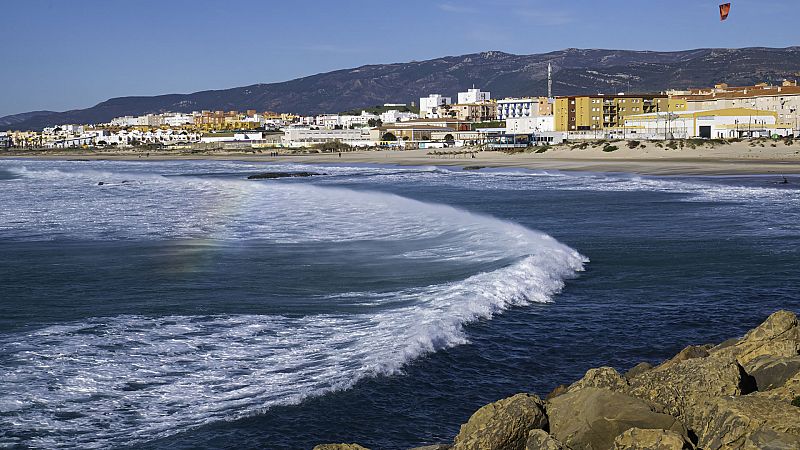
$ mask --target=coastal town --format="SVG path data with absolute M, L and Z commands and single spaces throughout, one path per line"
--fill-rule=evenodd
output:
M 795 80 L 736 87 L 721 83 L 712 87 L 641 94 L 635 93 L 553 96 L 551 75 L 547 96 L 494 99 L 490 93 L 474 87 L 451 97 L 436 92 L 407 103 L 388 103 L 354 112 L 304 116 L 283 112 L 261 111 L 220 111 L 166 112 L 114 118 L 107 123 L 89 124 L 63 124 L 38 131 L 10 130 L 0 133 L 0 149 L 116 149 L 137 148 L 211 150 L 316 149 L 340 151 L 355 148 L 426 149 L 466 147 L 485 149 L 514 149 L 561 143 L 565 141 L 630 139 L 643 140 L 785 138 L 800 135 L 800 88 Z

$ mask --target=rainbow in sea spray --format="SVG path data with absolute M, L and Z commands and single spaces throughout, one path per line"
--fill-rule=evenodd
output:
M 219 254 L 258 245 L 289 252 L 306 245 L 351 261 L 356 248 L 382 264 L 382 271 L 454 265 L 472 274 L 436 284 L 417 283 L 390 290 L 345 290 L 315 298 L 316 302 L 338 306 L 301 316 L 237 314 L 96 317 L 27 331 L 25 337 L 9 334 L 0 339 L 0 352 L 18 363 L 0 373 L 2 409 L 21 418 L 14 426 L 24 433 L 27 426 L 48 429 L 31 442 L 39 447 L 105 447 L 151 439 L 221 420 L 230 420 L 348 387 L 366 377 L 396 374 L 410 361 L 424 354 L 469 342 L 463 325 L 498 314 L 510 307 L 549 301 L 587 261 L 577 252 L 545 235 L 515 224 L 449 207 L 386 194 L 297 183 L 267 183 L 191 177 L 171 177 L 102 171 L 28 170 L 18 171 L 23 179 L 10 195 L 30 195 L 30 186 L 47 181 L 54 187 L 14 215 L 18 225 L 3 237 L 24 240 L 53 221 L 50 238 L 155 241 L 179 250 L 164 252 L 164 270 L 179 276 L 191 276 Z M 131 184 L 96 187 L 97 178 L 131 179 Z M 42 211 L 61 206 L 58 216 L 42 215 Z M 71 420 L 57 420 L 47 414 L 54 412 Z M 0 212 L 0 224 L 11 218 Z

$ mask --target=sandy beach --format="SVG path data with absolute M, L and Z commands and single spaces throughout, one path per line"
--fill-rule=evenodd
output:
M 639 174 L 662 175 L 800 174 L 800 141 L 768 140 L 720 143 L 712 141 L 675 143 L 671 149 L 663 142 L 641 142 L 634 148 L 635 141 L 622 141 L 610 143 L 586 143 L 574 142 L 546 148 L 536 147 L 517 153 L 494 151 L 479 151 L 467 148 L 455 148 L 420 150 L 362 150 L 339 153 L 322 153 L 281 150 L 278 156 L 268 156 L 272 150 L 191 152 L 139 150 L 78 150 L 5 152 L 0 158 L 20 158 L 110 160 L 183 160 L 201 159 L 307 163 L 378 164 L 428 166 L 458 166 L 474 168 L 523 168 L 535 170 L 550 170 L 635 173 Z M 617 147 L 610 152 L 608 145 Z

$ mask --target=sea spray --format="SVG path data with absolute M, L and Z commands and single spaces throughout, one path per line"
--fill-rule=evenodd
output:
M 5 239 L 23 242 L 33 240 L 159 241 L 217 255 L 255 247 L 268 252 L 306 257 L 308 252 L 317 252 L 302 269 L 323 274 L 336 259 L 353 270 L 352 279 L 329 294 L 308 294 L 317 311 L 304 314 L 111 315 L 33 328 L 0 336 L 1 411 L 14 417 L 13 430 L 0 435 L 0 444 L 16 443 L 15 436 L 27 436 L 25 443 L 32 446 L 98 448 L 150 440 L 209 423 L 235 419 L 351 386 L 365 377 L 392 376 L 419 356 L 469 342 L 463 326 L 519 305 L 548 302 L 587 261 L 579 253 L 547 236 L 507 221 L 389 194 L 298 183 L 274 183 L 200 177 L 169 177 L 103 170 L 17 170 L 29 186 L 17 190 L 13 211 L 0 213 L 0 232 Z M 402 287 L 369 289 L 357 274 L 364 268 L 405 280 Z M 449 268 L 443 282 L 428 283 L 416 272 Z M 124 185 L 96 186 L 97 179 L 131 180 Z M 178 276 L 207 273 L 181 267 Z M 265 286 L 266 302 L 278 286 Z M 30 188 L 47 183 L 48 190 L 36 191 Z

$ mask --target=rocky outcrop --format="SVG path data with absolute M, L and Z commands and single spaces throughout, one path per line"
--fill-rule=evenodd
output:
M 587 387 L 570 392 L 553 399 L 547 406 L 547 411 L 551 435 L 572 449 L 607 450 L 611 448 L 616 437 L 631 428 L 658 429 L 670 430 L 687 437 L 687 431 L 677 418 L 657 411 L 651 404 L 631 396 L 596 387 Z
M 613 449 L 616 450 L 689 450 L 694 449 L 692 445 L 685 437 L 678 433 L 672 431 L 651 429 L 631 428 L 621 434 L 615 439 Z
M 797 316 L 793 313 L 788 311 L 780 311 L 773 314 L 763 323 L 746 334 L 744 338 L 732 345 L 720 346 L 711 349 L 710 353 L 717 358 L 734 357 L 741 365 L 746 365 L 760 356 L 766 356 L 782 358 L 791 358 L 800 354 L 800 329 Z
M 784 386 L 788 380 L 800 371 L 800 356 L 785 358 L 777 358 L 767 355 L 763 355 L 748 362 L 744 368 L 747 373 L 754 378 L 758 391 L 765 391 L 770 390 Z
M 675 356 L 658 366 L 657 369 L 666 369 L 684 361 L 697 358 L 704 358 L 709 356 L 708 350 L 714 346 L 708 345 L 699 346 L 691 345 L 685 348 Z
M 654 367 L 647 363 L 641 363 L 623 375 L 611 367 L 592 368 L 579 380 L 568 386 L 561 385 L 548 395 L 545 403 L 532 394 L 519 394 L 483 407 L 473 414 L 455 439 L 453 449 L 490 450 L 710 450 L 800 449 L 800 328 L 796 314 L 779 310 L 742 338 L 732 339 L 713 347 L 707 345 L 689 346 L 672 358 Z M 325 447 L 318 450 L 353 450 L 361 447 Z
M 642 362 L 627 371 L 624 375 L 625 379 L 630 380 L 653 369 L 653 367 L 650 363 Z
M 586 373 L 584 377 L 570 386 L 568 390 L 573 391 L 589 387 L 602 388 L 622 392 L 626 391 L 629 386 L 628 381 L 614 369 L 610 367 L 600 367 L 602 368 L 591 369 Z
M 686 360 L 669 366 L 665 369 L 655 369 L 632 380 L 630 388 L 626 391 L 634 396 L 662 406 L 670 414 L 681 419 L 691 430 L 698 426 L 709 399 L 725 396 L 745 395 L 755 390 L 755 383 L 734 360 L 703 358 Z
M 455 438 L 453 450 L 524 450 L 528 439 L 529 432 L 534 429 L 542 429 L 548 427 L 548 422 L 543 403 L 537 396 L 529 394 L 518 394 L 511 397 L 492 403 L 481 408 L 472 415 L 466 424 L 462 425 L 459 433 Z
M 524 450 L 569 450 L 565 445 L 543 430 L 538 429 L 530 431 L 526 445 Z
M 698 447 L 713 450 L 722 449 L 758 449 L 762 448 L 789 449 L 800 449 L 800 409 L 788 403 L 757 396 L 743 396 L 715 399 L 704 413 L 703 421 L 696 431 L 699 437 Z

